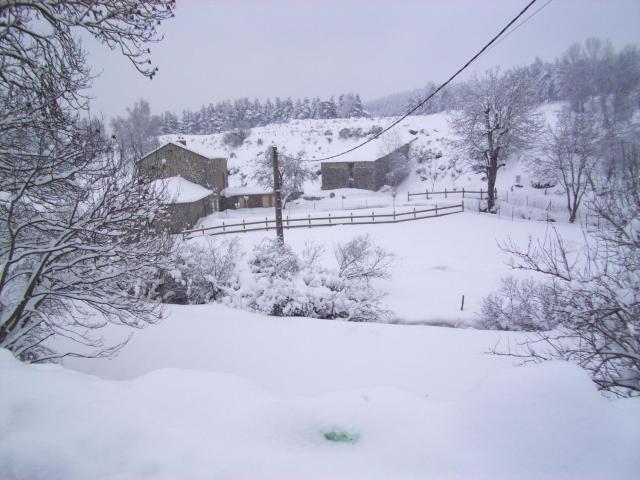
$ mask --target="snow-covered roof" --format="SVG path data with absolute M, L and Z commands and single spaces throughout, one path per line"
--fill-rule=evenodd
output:
M 262 187 L 254 185 L 249 185 L 251 186 L 227 187 L 221 192 L 223 196 L 228 197 L 243 195 L 258 195 L 269 194 L 274 193 L 266 190 Z
M 164 192 L 167 196 L 167 203 L 191 203 L 202 199 L 214 193 L 212 191 L 178 176 L 166 178 L 155 180 L 151 183 L 152 187 Z
M 409 134 L 399 134 L 391 140 L 382 136 L 375 139 L 355 150 L 345 154 L 339 157 L 321 162 L 321 163 L 338 162 L 372 162 L 404 146 L 412 141 L 415 137 Z
M 175 146 L 189 151 L 196 154 L 204 157 L 208 159 L 221 158 L 227 158 L 222 154 L 218 154 L 212 155 L 211 152 L 201 148 L 195 148 L 191 146 L 187 146 L 177 141 L 169 141 L 164 143 L 159 147 L 148 153 L 143 156 L 139 161 L 155 153 L 166 146 L 169 145 Z

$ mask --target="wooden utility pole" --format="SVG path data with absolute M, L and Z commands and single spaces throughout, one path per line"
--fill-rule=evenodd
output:
M 274 179 L 275 210 L 276 232 L 278 239 L 282 242 L 284 242 L 283 224 L 282 217 L 282 205 L 281 184 L 281 180 L 278 156 L 277 147 L 273 145 L 272 150 L 273 171 Z

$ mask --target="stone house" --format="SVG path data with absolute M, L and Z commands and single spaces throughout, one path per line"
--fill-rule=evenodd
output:
M 221 193 L 228 185 L 227 158 L 210 157 L 187 147 L 184 139 L 177 142 L 169 142 L 146 155 L 137 162 L 138 175 L 152 182 L 155 188 L 162 189 L 165 194 L 169 217 L 163 224 L 171 233 L 177 233 L 196 224 L 198 219 L 221 209 Z
M 169 142 L 147 154 L 137 162 L 139 175 L 153 180 L 178 176 L 211 190 L 217 195 L 228 186 L 227 158 L 210 157 L 187 147 L 186 141 L 180 140 L 176 142 Z
M 378 157 L 367 158 L 367 149 L 356 150 L 350 155 L 346 155 L 338 160 L 321 162 L 322 190 L 328 190 L 343 188 L 354 188 L 372 190 L 377 190 L 386 184 L 390 183 L 389 175 L 402 164 L 408 164 L 408 155 L 411 142 L 409 142 L 385 155 Z

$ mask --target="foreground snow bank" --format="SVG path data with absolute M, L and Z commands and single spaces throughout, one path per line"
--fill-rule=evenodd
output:
M 26 366 L 18 363 L 5 351 L 0 351 L 0 375 L 4 387 L 0 402 L 0 479 L 187 479 L 380 478 L 461 479 L 566 478 L 595 479 L 633 478 L 638 468 L 637 446 L 640 439 L 640 402 L 611 402 L 599 396 L 584 373 L 572 365 L 557 363 L 503 370 L 455 401 L 441 402 L 392 387 L 351 390 L 310 397 L 283 398 L 235 375 L 173 369 L 159 370 L 129 381 L 107 381 L 54 366 Z M 332 431 L 346 432 L 360 439 L 353 445 L 327 441 L 323 434 Z
M 166 321 L 137 333 L 116 360 L 69 360 L 68 366 L 104 377 L 97 377 L 51 365 L 27 366 L 16 362 L 7 351 L 0 351 L 0 478 L 28 480 L 231 479 L 544 479 L 632 479 L 640 467 L 636 449 L 640 441 L 640 401 L 609 401 L 600 396 L 584 372 L 569 364 L 553 363 L 529 367 L 512 367 L 511 359 L 482 354 L 500 339 L 518 340 L 515 334 L 446 328 L 353 323 L 296 318 L 272 318 L 215 305 L 196 306 L 171 306 Z M 323 435 L 332 432 L 359 439 L 355 444 L 330 442 Z

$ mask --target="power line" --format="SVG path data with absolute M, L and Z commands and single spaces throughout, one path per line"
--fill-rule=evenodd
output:
M 484 52 L 485 54 L 492 50 L 492 49 L 498 45 L 531 19 L 552 2 L 554 0 L 548 0 L 548 1 L 524 19 L 510 31 L 508 32 L 488 49 Z
M 485 52 L 517 21 L 535 4 L 537 0 L 531 0 L 520 12 L 469 60 L 448 79 L 433 92 L 398 119 L 382 130 L 370 138 L 351 148 L 337 154 L 322 158 L 312 160 L 315 161 L 324 161 L 336 158 L 358 149 L 374 140 L 393 128 L 421 107 L 456 78 L 461 73 L 467 68 Z

